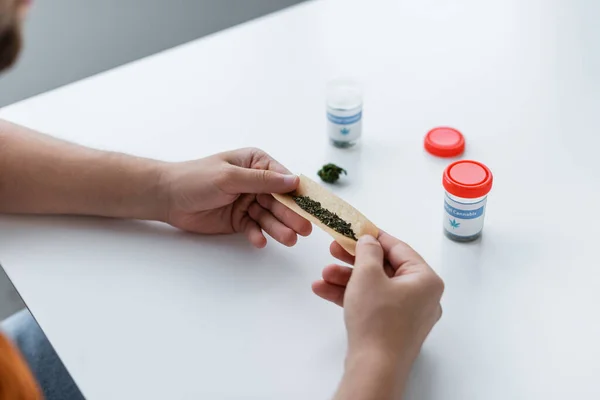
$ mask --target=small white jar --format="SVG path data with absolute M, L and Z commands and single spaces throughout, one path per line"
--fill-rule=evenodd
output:
M 444 234 L 454 241 L 467 242 L 475 240 L 481 236 L 483 229 L 488 192 L 492 189 L 493 177 L 488 167 L 478 161 L 462 160 L 451 164 L 445 169 L 443 177 L 443 185 L 446 191 L 444 202 Z
M 352 147 L 357 143 L 362 134 L 362 117 L 363 99 L 362 90 L 359 84 L 353 80 L 343 79 L 330 81 L 327 85 L 326 103 L 327 111 L 327 130 L 330 141 L 335 147 L 344 148 Z

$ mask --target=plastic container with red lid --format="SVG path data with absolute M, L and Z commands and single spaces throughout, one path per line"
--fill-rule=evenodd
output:
M 444 218 L 444 231 L 447 237 L 455 241 L 466 242 L 475 240 L 481 236 L 483 229 L 487 197 L 492 187 L 493 177 L 489 168 L 480 162 L 468 160 L 460 160 L 449 165 L 445 170 L 443 176 L 443 185 L 446 191 L 444 202 L 445 213 Z

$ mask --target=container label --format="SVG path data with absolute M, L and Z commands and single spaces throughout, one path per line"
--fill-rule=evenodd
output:
M 446 194 L 444 205 L 445 210 L 444 217 L 444 228 L 450 233 L 457 236 L 469 237 L 478 234 L 483 228 L 487 197 L 476 203 L 463 203 L 453 200 Z
M 362 111 L 360 108 L 357 113 L 356 109 L 347 111 L 345 110 L 335 110 L 329 109 L 327 113 L 327 124 L 328 134 L 331 139 L 337 141 L 355 141 L 361 136 L 362 130 Z
M 354 115 L 350 116 L 341 116 L 335 115 L 330 112 L 327 113 L 327 117 L 329 121 L 335 124 L 344 125 L 352 124 L 358 122 L 362 117 L 362 111 L 360 111 L 360 112 Z
M 478 218 L 482 216 L 484 212 L 484 207 L 482 206 L 474 210 L 464 210 L 458 209 L 449 204 L 447 199 L 445 202 L 445 208 L 447 213 L 454 217 L 462 219 L 473 219 Z

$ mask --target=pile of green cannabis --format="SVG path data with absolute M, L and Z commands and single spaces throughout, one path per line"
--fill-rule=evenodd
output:
M 330 163 L 323 166 L 321 170 L 318 171 L 318 175 L 324 182 L 331 183 L 335 183 L 339 178 L 342 173 L 347 175 L 346 170 L 334 164 Z
M 324 224 L 339 233 L 354 240 L 358 240 L 351 226 L 351 224 L 343 220 L 336 214 L 322 207 L 320 202 L 313 200 L 306 196 L 292 196 L 297 205 L 301 207 L 305 211 L 309 213 L 318 219 Z

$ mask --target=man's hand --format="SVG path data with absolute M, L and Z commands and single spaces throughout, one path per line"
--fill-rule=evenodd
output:
M 308 236 L 312 228 L 310 223 L 274 199 L 270 193 L 286 193 L 295 190 L 300 180 L 267 154 L 257 149 L 241 149 L 215 155 L 195 161 L 171 164 L 162 164 L 164 169 L 161 175 L 160 191 L 166 200 L 165 221 L 178 228 L 193 232 L 210 234 L 243 233 L 254 246 L 261 248 L 267 244 L 263 231 L 284 245 L 291 246 L 297 242 L 297 234 Z
M 335 242 L 331 245 L 331 254 L 345 263 L 354 264 L 355 268 L 338 265 L 327 266 L 323 271 L 323 279 L 313 284 L 313 291 L 322 298 L 344 307 L 345 321 L 348 333 L 348 353 L 345 376 L 336 399 L 386 399 L 391 397 L 397 383 L 404 384 L 413 363 L 425 339 L 441 315 L 440 299 L 444 288 L 443 281 L 411 247 L 383 232 L 378 239 L 368 236 L 361 237 L 357 245 L 355 258 L 351 256 Z
M 256 248 L 267 245 L 263 231 L 288 247 L 296 243 L 297 234 L 308 235 L 311 231 L 311 224 L 276 201 L 270 194 L 291 192 L 297 188 L 299 179 L 265 153 L 256 149 L 244 149 L 219 154 L 195 161 L 176 163 L 168 163 L 111 152 L 100 151 L 62 141 L 0 119 L 0 213 L 23 214 L 71 214 L 147 220 L 159 220 L 188 231 L 212 234 L 242 232 Z

